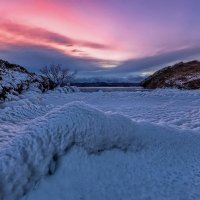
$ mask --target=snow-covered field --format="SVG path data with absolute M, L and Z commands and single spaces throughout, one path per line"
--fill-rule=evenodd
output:
M 0 105 L 0 200 L 20 199 L 25 200 L 91 200 L 95 199 L 144 200 L 166 199 L 175 200 L 200 200 L 200 194 L 200 91 L 161 90 L 126 92 L 102 92 L 84 93 L 80 92 L 70 93 L 64 89 L 59 89 L 42 94 L 36 92 L 27 92 L 11 101 Z

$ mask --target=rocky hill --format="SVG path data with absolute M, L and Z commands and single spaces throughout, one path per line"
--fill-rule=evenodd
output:
M 52 89 L 56 86 L 55 85 L 52 81 L 45 77 L 28 72 L 25 68 L 19 65 L 9 63 L 9 62 L 2 60 L 0 60 L 0 102 L 4 101 L 5 99 L 9 97 L 9 95 L 17 95 L 21 93 L 21 92 L 30 88 L 37 88 L 41 90 L 43 92 L 47 90 Z
M 156 72 L 152 75 L 147 78 L 143 81 L 142 80 L 141 85 L 145 88 L 153 89 L 158 88 L 169 88 L 190 89 L 200 89 L 200 62 L 198 61 L 191 61 L 186 63 L 182 62 L 178 63 L 172 66 L 167 67 L 160 70 Z

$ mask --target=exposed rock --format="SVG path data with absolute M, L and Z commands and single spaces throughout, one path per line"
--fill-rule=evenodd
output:
M 43 92 L 54 88 L 56 86 L 55 85 L 52 81 L 45 77 L 28 72 L 26 69 L 19 65 L 14 64 L 10 64 L 9 62 L 2 60 L 0 60 L 0 102 L 5 100 L 10 95 L 17 95 L 21 93 L 21 92 L 30 88 L 30 87 L 34 87 L 39 89 Z
M 200 89 L 200 62 L 198 61 L 192 61 L 185 63 L 181 62 L 172 66 L 167 67 L 160 70 L 156 72 L 152 75 L 147 78 L 143 81 L 142 80 L 141 85 L 145 88 L 153 89 L 158 88 L 169 88 L 190 89 Z

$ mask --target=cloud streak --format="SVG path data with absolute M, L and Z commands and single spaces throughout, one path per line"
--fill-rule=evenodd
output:
M 78 40 L 53 32 L 47 30 L 42 28 L 33 28 L 29 26 L 20 24 L 14 23 L 10 21 L 0 21 L 1 31 L 5 33 L 16 37 L 16 39 L 20 37 L 22 37 L 24 39 L 28 38 L 26 39 L 36 40 L 37 42 L 44 41 L 50 43 L 55 43 L 60 45 L 71 46 L 75 46 L 75 45 L 83 47 L 98 49 L 110 49 L 114 48 L 108 45 L 87 41 L 82 40 Z
M 56 64 L 60 64 L 64 67 L 68 68 L 72 70 L 85 71 L 89 71 L 91 72 L 97 70 L 101 70 L 102 68 L 101 66 L 103 62 L 104 63 L 112 64 L 112 61 L 102 60 L 104 59 L 98 59 L 86 56 L 82 58 L 80 58 L 73 56 L 64 54 L 62 51 L 44 46 L 39 45 L 27 44 L 14 44 L 16 45 L 10 44 L 6 44 L 4 47 L 3 43 L 4 48 L 0 48 L 0 57 L 11 62 L 19 64 L 29 69 L 29 70 L 37 72 L 42 67 L 47 65 Z
M 145 72 L 153 72 L 158 69 L 166 66 L 172 63 L 178 62 L 183 60 L 187 61 L 196 58 L 200 58 L 200 46 L 164 53 L 149 57 L 146 57 L 138 59 L 134 59 L 126 61 L 114 68 L 107 68 L 102 69 L 102 63 L 106 63 L 111 65 L 116 64 L 115 61 L 96 59 L 88 57 L 80 58 L 64 54 L 60 51 L 50 48 L 38 45 L 22 44 L 24 45 L 10 45 L 3 49 L 0 49 L 1 58 L 8 60 L 13 63 L 17 63 L 28 68 L 29 70 L 37 72 L 42 67 L 46 65 L 56 64 L 60 64 L 64 67 L 69 68 L 73 70 L 78 70 L 78 75 L 79 79 L 84 80 L 110 80 L 114 80 L 118 79 L 122 81 L 138 81 L 143 79 L 141 75 Z
M 42 67 L 47 65 L 56 64 L 60 64 L 64 67 L 74 70 L 96 70 L 100 69 L 100 68 L 96 62 L 88 59 L 82 58 L 76 58 L 72 56 L 67 56 L 61 52 L 57 51 L 54 49 L 48 48 L 43 46 L 35 45 L 22 45 L 24 46 L 17 45 L 13 46 L 13 45 L 2 50 L 1 48 L 0 53 L 0 57 L 3 59 L 11 61 L 9 62 L 17 63 L 29 69 L 29 70 L 37 72 Z
M 176 62 L 181 61 L 192 59 L 200 59 L 200 45 L 198 46 L 192 46 L 184 49 L 173 51 L 172 51 L 165 53 L 158 54 L 154 56 L 128 60 L 122 63 L 117 67 L 114 70 L 113 68 L 113 72 L 117 73 L 118 72 L 149 72 L 154 71 L 162 67 L 166 67 L 166 65 L 172 63 Z

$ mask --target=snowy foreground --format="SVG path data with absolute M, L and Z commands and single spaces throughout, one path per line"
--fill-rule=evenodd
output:
M 35 92 L 27 92 L 14 100 L 0 105 L 0 200 L 7 200 L 66 200 L 153 200 L 157 199 L 184 200 L 200 200 L 200 194 L 200 91 L 157 90 L 153 91 L 121 92 L 68 93 L 62 88 L 55 91 L 42 94 Z

